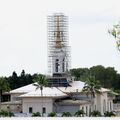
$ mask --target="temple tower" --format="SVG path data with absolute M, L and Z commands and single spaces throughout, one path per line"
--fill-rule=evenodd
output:
M 55 13 L 55 14 L 48 16 L 48 46 L 48 65 L 49 73 L 52 75 L 60 75 L 60 74 L 62 75 L 66 73 L 70 68 L 70 49 L 68 41 L 68 17 L 61 13 Z

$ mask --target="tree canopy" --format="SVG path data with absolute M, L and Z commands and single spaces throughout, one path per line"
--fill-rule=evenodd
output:
M 85 92 L 88 96 L 90 93 L 91 97 L 91 98 L 95 98 L 95 93 L 98 93 L 101 87 L 101 86 L 98 80 L 95 79 L 95 76 L 93 76 L 89 75 L 86 80 L 85 85 L 83 88 L 83 92 Z
M 102 87 L 108 88 L 112 88 L 114 90 L 120 90 L 120 74 L 113 68 L 115 67 L 105 67 L 101 65 L 96 65 L 98 66 L 94 66 L 89 68 L 81 68 L 71 69 L 70 71 L 71 75 L 73 75 L 77 81 L 78 80 L 85 82 L 86 81 L 88 76 L 91 74 L 91 75 L 96 77 L 94 78 L 99 81 Z
M 24 70 L 22 70 L 21 74 L 18 76 L 16 72 L 14 70 L 11 76 L 7 77 L 6 78 L 9 84 L 10 84 L 10 88 L 13 89 L 15 89 L 29 84 L 33 83 L 33 80 L 37 74 L 32 75 L 30 74 L 26 74 Z
M 2 97 L 2 93 L 10 90 L 9 84 L 4 77 L 0 77 L 0 109 L 1 107 Z
M 116 44 L 119 51 L 120 51 L 120 22 L 117 24 L 112 26 L 114 27 L 110 30 L 108 30 L 109 33 L 114 36 L 116 40 Z

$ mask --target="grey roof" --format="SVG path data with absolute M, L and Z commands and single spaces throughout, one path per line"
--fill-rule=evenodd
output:
M 53 88 L 47 87 L 43 87 L 42 94 L 41 96 L 41 92 L 40 89 L 36 90 L 35 90 L 31 92 L 25 93 L 27 94 L 20 95 L 20 97 L 61 97 L 66 96 L 68 95 L 64 93 L 57 89 L 58 88 L 52 87 Z
M 64 93 L 72 93 L 81 92 L 83 88 L 85 83 L 81 81 L 74 81 L 70 83 L 71 87 L 59 87 L 59 89 L 55 88 L 56 87 L 51 88 L 49 87 L 45 87 L 43 90 L 43 96 L 47 96 L 45 97 L 50 96 L 48 97 L 52 96 L 51 97 L 55 96 L 53 97 L 58 96 L 63 96 L 67 95 Z M 37 97 L 39 96 L 40 98 L 41 94 L 40 90 L 36 90 L 36 87 L 32 84 L 30 84 L 23 87 L 20 87 L 20 88 L 10 91 L 11 95 L 13 93 L 19 93 L 23 94 L 22 93 L 24 94 L 20 96 L 23 97 Z M 100 92 L 106 92 L 110 91 L 110 90 L 103 88 L 101 88 Z

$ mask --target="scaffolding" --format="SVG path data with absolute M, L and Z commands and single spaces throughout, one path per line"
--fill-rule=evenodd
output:
M 69 70 L 71 65 L 70 64 L 70 47 L 68 41 L 69 43 L 68 38 L 68 17 L 61 13 L 56 13 L 47 17 L 48 33 L 48 73 L 52 75 L 53 73 L 54 75 L 56 67 L 58 64 L 60 69 L 58 72 L 56 69 L 56 72 L 60 73 L 64 73 Z M 62 65 L 62 67 L 59 66 Z M 59 65 L 58 63 L 59 60 Z

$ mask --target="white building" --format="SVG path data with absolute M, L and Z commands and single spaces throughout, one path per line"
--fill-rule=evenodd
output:
M 89 116 L 89 113 L 94 110 L 96 110 L 100 111 L 103 116 L 104 114 L 104 112 L 107 111 L 113 111 L 113 106 L 112 97 L 111 99 L 108 95 L 109 90 L 105 89 L 106 88 L 101 88 L 100 92 L 102 93 L 97 94 L 94 100 L 94 104 L 91 104 L 90 98 L 89 98 L 84 94 L 81 92 L 83 87 L 84 87 L 84 83 L 80 81 L 74 81 L 70 83 L 71 85 L 71 87 L 66 87 L 68 88 L 62 87 L 57 87 L 59 88 L 54 87 L 48 88 L 50 87 L 44 87 L 43 90 L 43 94 L 41 97 L 41 92 L 40 90 L 36 90 L 36 87 L 32 84 L 26 86 L 13 90 L 10 92 L 11 96 L 11 101 L 13 102 L 18 101 L 21 103 L 22 107 L 21 111 L 24 113 L 30 113 L 34 112 L 47 113 L 53 112 L 53 111 L 57 113 L 68 112 L 69 112 L 72 114 L 73 114 L 78 111 L 78 110 L 83 109 L 86 114 L 86 116 Z

